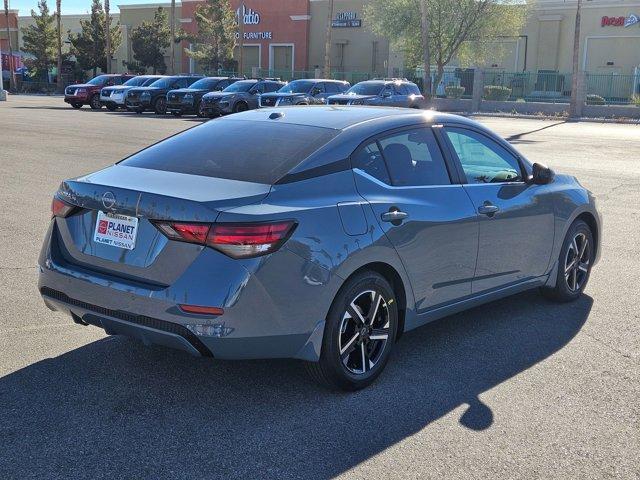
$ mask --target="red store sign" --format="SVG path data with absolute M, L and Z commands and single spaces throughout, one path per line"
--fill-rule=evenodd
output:
M 632 14 L 627 17 L 621 16 L 614 17 L 604 16 L 601 19 L 601 27 L 606 27 L 610 26 L 617 27 L 629 27 L 636 24 L 640 22 L 640 18 L 634 14 Z

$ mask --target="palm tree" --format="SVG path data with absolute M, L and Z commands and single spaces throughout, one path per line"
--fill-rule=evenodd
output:
M 105 12 L 105 35 L 106 57 L 106 73 L 111 73 L 111 45 L 110 22 L 110 5 L 109 0 L 105 0 L 104 4 Z
M 176 5 L 175 0 L 171 0 L 170 15 L 170 34 L 171 38 L 170 43 L 170 74 L 175 76 L 175 15 Z
M 15 71 L 13 58 L 12 43 L 9 25 L 9 5 L 8 0 L 4 0 L 4 5 L 6 25 L 6 32 L 8 41 L 9 55 L 8 62 L 10 73 L 10 91 L 16 91 Z M 1 67 L 0 69 L 0 75 L 1 73 Z
M 62 44 L 61 21 L 61 0 L 56 0 L 56 20 L 57 24 L 56 28 L 57 42 L 57 93 L 64 93 L 64 85 L 62 77 Z
M 579 65 L 580 32 L 581 12 L 582 0 L 577 0 L 577 7 L 575 23 L 572 68 L 572 82 L 570 106 L 570 116 L 574 117 L 578 116 L 581 110 L 578 105 L 578 87 Z
M 423 92 L 430 98 L 432 93 L 430 62 L 429 33 L 430 25 L 427 6 L 427 0 L 421 0 L 420 4 L 421 14 L 421 37 L 423 58 L 424 78 Z

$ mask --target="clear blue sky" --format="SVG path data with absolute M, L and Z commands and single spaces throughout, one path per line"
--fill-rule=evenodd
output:
M 62 0 L 62 14 L 73 14 L 88 13 L 90 12 L 91 0 Z M 36 10 L 37 6 L 38 0 L 9 0 L 10 9 L 19 9 L 19 15 L 29 15 L 32 9 Z M 124 4 L 154 3 L 153 0 L 110 0 L 110 7 L 112 12 L 116 13 L 119 11 L 117 5 Z M 51 11 L 55 11 L 55 0 L 46 0 Z

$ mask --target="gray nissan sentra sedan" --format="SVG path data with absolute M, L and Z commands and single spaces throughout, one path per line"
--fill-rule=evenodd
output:
M 166 139 L 96 173 L 62 182 L 52 202 L 52 219 L 39 260 L 39 289 L 48 307 L 70 314 L 76 323 L 101 327 L 109 334 L 121 334 L 205 356 L 224 359 L 293 358 L 307 360 L 311 374 L 333 388 L 352 390 L 367 386 L 381 373 L 397 340 L 404 332 L 453 313 L 534 287 L 558 302 L 579 298 L 600 253 L 600 219 L 592 195 L 571 176 L 556 174 L 541 164 L 531 164 L 509 144 L 473 120 L 435 112 L 373 107 L 322 106 L 250 111 L 209 122 Z

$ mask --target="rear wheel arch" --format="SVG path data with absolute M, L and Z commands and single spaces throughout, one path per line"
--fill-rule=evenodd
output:
M 398 314 L 398 323 L 396 337 L 396 341 L 401 337 L 404 330 L 407 304 L 407 296 L 405 283 L 396 268 L 385 262 L 371 262 L 360 267 L 351 273 L 344 281 L 341 288 L 336 295 L 337 297 L 341 289 L 348 284 L 350 279 L 366 271 L 372 271 L 378 273 L 387 280 L 393 289 L 396 298 Z

